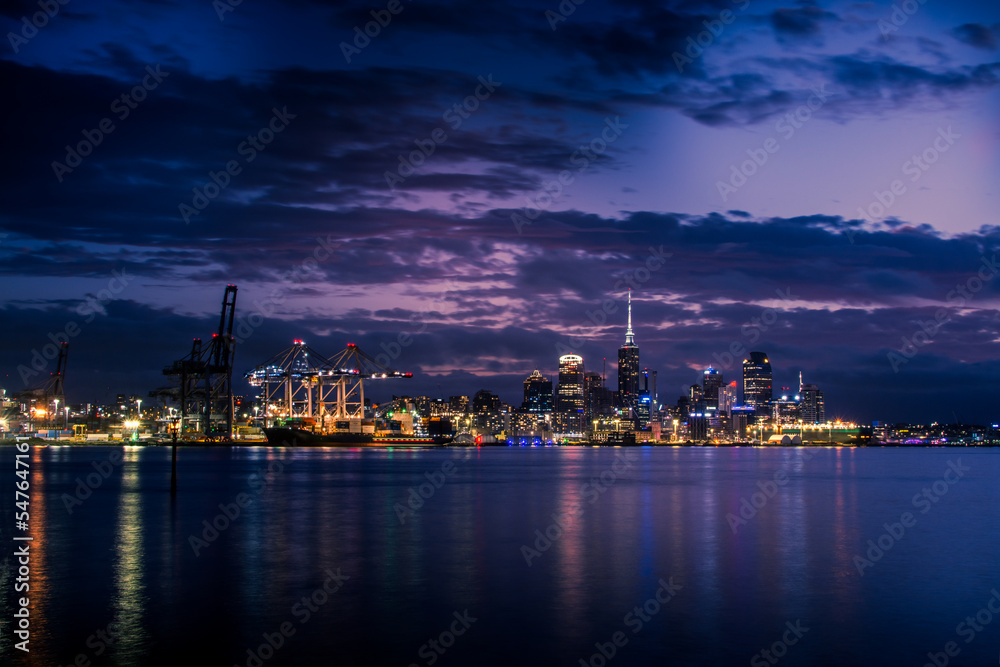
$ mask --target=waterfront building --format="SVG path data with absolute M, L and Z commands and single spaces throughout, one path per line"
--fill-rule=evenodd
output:
M 805 423 L 823 423 L 826 421 L 825 412 L 824 395 L 817 385 L 811 384 L 803 384 L 801 371 L 800 373 L 800 386 L 799 390 L 800 404 L 800 418 Z
M 772 399 L 770 403 L 772 414 L 772 419 L 775 424 L 793 424 L 800 420 L 798 395 L 791 398 L 787 395 L 783 395 L 779 398 Z

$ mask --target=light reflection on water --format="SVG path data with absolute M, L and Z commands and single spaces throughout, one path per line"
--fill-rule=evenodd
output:
M 124 447 L 124 458 L 120 469 L 121 485 L 118 495 L 118 505 L 114 548 L 112 557 L 114 564 L 113 620 L 114 624 L 112 630 L 117 636 L 111 646 L 111 654 L 115 659 L 115 664 L 135 664 L 136 658 L 141 656 L 147 640 L 145 624 L 145 608 L 148 602 L 145 589 L 144 570 L 146 556 L 143 532 L 144 528 L 142 506 L 144 496 L 141 491 L 139 481 L 142 460 L 145 449 L 140 447 Z
M 18 664 L 66 664 L 82 653 L 96 664 L 245 664 L 264 636 L 288 621 L 296 632 L 265 664 L 428 664 L 420 647 L 449 627 L 453 613 L 467 610 L 479 620 L 440 658 L 441 665 L 577 665 L 621 629 L 629 639 L 614 664 L 746 664 L 759 651 L 780 639 L 786 622 L 801 619 L 811 630 L 782 660 L 782 664 L 920 664 L 955 637 L 955 624 L 981 608 L 1000 579 L 996 566 L 1000 461 L 996 450 L 905 449 L 615 448 L 458 448 L 435 450 L 286 450 L 274 448 L 182 449 L 179 456 L 180 493 L 169 494 L 169 448 L 124 448 L 124 462 L 70 515 L 63 498 L 112 451 L 106 447 L 35 448 L 32 457 L 32 654 L 13 652 L 9 632 L 0 637 L 0 659 Z M 903 511 L 915 511 L 911 499 L 959 457 L 972 469 L 881 558 L 860 577 L 854 561 Z M 656 593 L 660 578 L 682 585 L 679 594 L 633 633 L 625 623 L 628 613 Z M 959 664 L 993 664 L 1000 635 L 1000 622 L 963 648 Z M 733 532 L 728 516 L 775 478 L 777 470 L 788 476 L 751 518 Z M 195 555 L 191 542 L 242 494 L 252 501 Z M 410 515 L 397 511 L 448 460 L 456 470 Z M 349 576 L 343 587 L 307 614 L 301 602 L 320 590 L 330 571 Z M 113 620 L 122 637 L 101 657 L 86 640 Z M 13 475 L 13 448 L 2 448 L 3 475 Z M 10 503 L 0 508 L 4 531 L 14 524 Z M 3 594 L 4 609 L 13 609 L 11 585 Z M 527 565 L 524 548 L 539 549 Z M 635 459 L 621 470 L 623 456 Z

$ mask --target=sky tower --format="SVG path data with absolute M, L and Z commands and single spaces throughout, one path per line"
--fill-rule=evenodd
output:
M 639 349 L 635 342 L 631 314 L 631 290 L 628 292 L 628 315 L 625 344 L 618 349 L 618 384 L 619 400 L 622 407 L 634 410 L 639 391 L 640 372 L 639 357 Z

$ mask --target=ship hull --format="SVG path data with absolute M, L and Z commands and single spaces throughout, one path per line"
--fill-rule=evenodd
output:
M 377 436 L 370 434 L 344 433 L 317 434 L 299 428 L 264 428 L 268 444 L 272 446 L 338 447 L 430 447 L 447 445 L 451 441 L 451 437 L 443 436 L 420 437 L 416 436 Z

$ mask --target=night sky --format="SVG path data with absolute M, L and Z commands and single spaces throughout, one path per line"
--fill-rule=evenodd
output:
M 422 2 L 93 2 L 51 3 L 57 13 L 28 27 L 38 3 L 2 3 L 0 187 L 0 382 L 9 392 L 23 390 L 34 352 L 69 331 L 68 400 L 99 402 L 166 384 L 159 371 L 216 328 L 225 284 L 239 285 L 237 368 L 248 369 L 300 338 L 330 356 L 352 342 L 417 377 L 372 389 L 377 399 L 405 393 L 447 397 L 488 388 L 519 404 L 523 378 L 536 368 L 553 378 L 560 353 L 577 352 L 614 387 L 616 350 L 624 341 L 626 292 L 632 283 L 634 327 L 642 364 L 658 371 L 661 402 L 670 403 L 711 364 L 736 380 L 742 350 L 765 350 L 775 369 L 775 387 L 797 387 L 798 373 L 825 390 L 828 416 L 856 420 L 995 421 L 1000 360 L 998 184 L 1000 180 L 1000 4 L 986 1 L 772 2 L 761 0 L 464 3 Z M 38 356 L 41 375 L 27 377 L 30 386 L 55 367 Z

